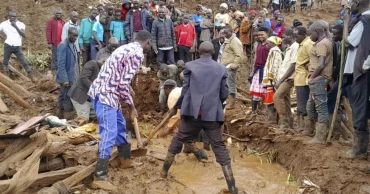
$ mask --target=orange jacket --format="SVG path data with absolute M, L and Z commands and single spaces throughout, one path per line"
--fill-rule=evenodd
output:
M 253 35 L 253 30 L 252 23 L 250 23 L 248 17 L 247 17 L 243 19 L 241 23 L 240 30 L 239 38 L 243 45 L 244 44 L 251 44 L 250 42 L 251 38 Z

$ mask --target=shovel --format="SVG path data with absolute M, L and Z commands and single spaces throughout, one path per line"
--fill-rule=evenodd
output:
M 166 124 L 171 117 L 170 114 L 167 114 L 166 116 L 161 122 L 154 130 L 149 136 L 146 141 L 143 142 L 143 145 L 146 146 L 149 144 L 150 144 L 151 139 L 152 139 L 157 132 L 162 128 L 164 124 Z
M 131 155 L 134 157 L 138 157 L 145 156 L 147 152 L 147 151 L 146 147 L 145 149 L 141 140 L 138 124 L 137 119 L 137 118 L 134 118 L 134 125 L 135 133 L 137 141 L 137 149 L 133 150 L 131 150 Z

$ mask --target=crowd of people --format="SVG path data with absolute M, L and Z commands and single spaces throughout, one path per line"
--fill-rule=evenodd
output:
M 129 84 L 140 69 L 150 68 L 156 71 L 160 82 L 159 95 L 159 106 L 162 113 L 168 110 L 171 118 L 166 130 L 162 131 L 160 136 L 164 136 L 178 129 L 172 141 L 161 174 L 165 178 L 176 154 L 180 152 L 183 145 L 189 153 L 193 153 L 199 160 L 208 160 L 203 150 L 194 145 L 194 140 L 203 140 L 205 149 L 210 150 L 209 144 L 215 153 L 217 162 L 221 164 L 230 192 L 237 193 L 228 153 L 220 133 L 224 119 L 224 110 L 235 109 L 236 103 L 238 69 L 248 63 L 252 116 L 257 115 L 259 106 L 263 103 L 267 108 L 267 121 L 272 124 L 278 124 L 281 131 L 293 129 L 294 114 L 291 110 L 291 94 L 294 89 L 296 94 L 298 126 L 296 133 L 314 137 L 308 144 L 325 144 L 329 129 L 329 122 L 335 120 L 333 138 L 338 139 L 343 133 L 339 123 L 346 118 L 341 111 L 333 118 L 337 91 L 341 88 L 341 94 L 349 100 L 352 107 L 356 141 L 353 148 L 345 154 L 347 158 L 366 158 L 369 140 L 368 121 L 370 117 L 370 47 L 367 40 L 370 36 L 370 17 L 369 0 L 355 0 L 345 8 L 340 20 L 334 25 L 324 21 L 314 21 L 305 26 L 296 18 L 291 27 L 286 24 L 280 10 L 289 11 L 291 6 L 295 7 L 295 1 L 271 1 L 272 11 L 272 19 L 268 18 L 269 10 L 264 8 L 259 10 L 239 11 L 236 2 L 222 3 L 217 11 L 198 5 L 193 15 L 188 9 L 179 10 L 175 7 L 175 1 L 123 0 L 120 8 L 116 10 L 112 4 L 100 5 L 90 10 L 90 15 L 79 22 L 79 13 L 72 11 L 68 22 L 63 21 L 63 10 L 56 8 L 54 17 L 46 22 L 46 38 L 52 57 L 49 76 L 56 75 L 56 81 L 60 86 L 60 93 L 57 106 L 57 117 L 76 121 L 80 124 L 97 119 L 102 139 L 99 145 L 99 158 L 96 168 L 94 186 L 109 190 L 116 188 L 107 179 L 108 161 L 114 145 L 118 146 L 118 152 L 122 168 L 130 168 L 135 166 L 130 159 L 130 144 L 127 140 L 125 119 L 122 114 L 121 100 L 127 104 L 131 119 L 138 116 L 133 100 L 134 92 Z M 32 71 L 24 57 L 21 46 L 25 31 L 25 25 L 16 19 L 16 11 L 10 11 L 7 21 L 0 24 L 0 30 L 7 35 L 4 50 L 4 72 L 9 75 L 8 63 L 10 55 L 14 52 L 33 81 Z M 248 7 L 249 1 L 242 1 L 242 7 Z M 343 76 L 343 85 L 339 85 L 339 78 Z M 243 55 L 247 56 L 247 62 L 242 59 Z M 78 117 L 74 118 L 74 108 Z M 343 64 L 344 74 L 340 71 Z M 342 50 L 342 41 L 346 47 Z

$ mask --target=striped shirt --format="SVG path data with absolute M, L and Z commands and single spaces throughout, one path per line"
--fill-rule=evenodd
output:
M 97 79 L 95 79 L 90 88 L 88 94 L 92 99 L 98 98 L 100 103 L 105 104 L 114 108 L 119 111 L 120 107 L 120 98 L 126 103 L 130 105 L 133 104 L 133 101 L 129 91 L 129 85 L 134 76 L 138 73 L 140 66 L 143 62 L 144 56 L 143 50 L 140 44 L 135 42 L 128 44 L 124 45 L 115 50 L 102 67 L 98 75 Z

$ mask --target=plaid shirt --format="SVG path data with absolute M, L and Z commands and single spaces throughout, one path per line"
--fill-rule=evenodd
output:
M 115 50 L 102 67 L 98 75 L 97 79 L 95 79 L 90 88 L 88 94 L 90 97 L 94 99 L 98 97 L 100 103 L 108 105 L 118 110 L 121 108 L 119 102 L 120 98 L 126 103 L 130 105 L 134 103 L 133 102 L 129 89 L 129 85 L 134 76 L 138 73 L 140 65 L 142 64 L 144 57 L 143 50 L 140 44 L 136 42 L 124 45 Z

